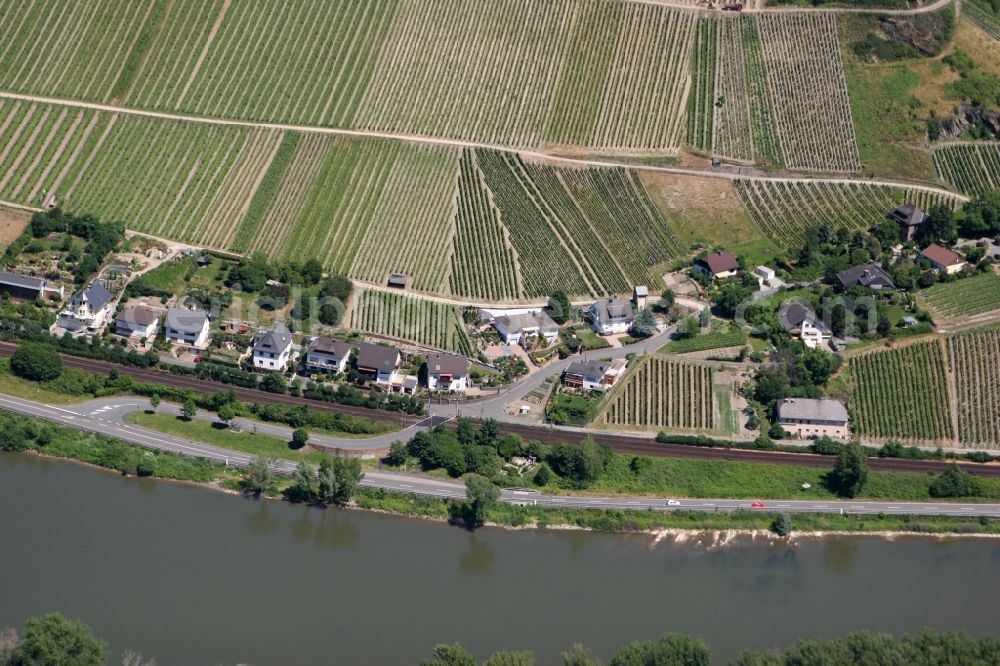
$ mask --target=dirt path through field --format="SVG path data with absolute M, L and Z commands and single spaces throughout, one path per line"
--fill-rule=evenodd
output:
M 110 105 L 0 91 L 0 98 L 102 111 L 110 113 L 223 126 L 259 128 L 362 138 L 375 138 L 472 149 L 488 149 L 517 153 L 524 157 L 559 165 L 582 167 L 592 166 L 734 180 L 754 180 L 784 182 L 813 182 L 852 185 L 882 185 L 945 195 L 963 202 L 968 201 L 969 197 L 935 186 L 898 180 L 839 177 L 813 177 L 804 174 L 788 175 L 775 175 L 752 169 L 721 170 L 714 168 L 638 165 L 599 159 L 561 157 L 537 151 L 496 144 L 429 137 L 412 134 L 307 126 L 282 123 L 267 123 L 206 117 L 135 109 Z

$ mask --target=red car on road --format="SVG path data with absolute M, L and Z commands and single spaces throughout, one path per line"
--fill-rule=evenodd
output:
M 754 509 L 758 509 L 766 507 L 764 506 L 766 505 L 762 502 L 756 501 L 751 503 L 751 508 Z

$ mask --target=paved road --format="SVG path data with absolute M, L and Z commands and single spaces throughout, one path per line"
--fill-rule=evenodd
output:
M 80 406 L 58 407 L 0 394 L 0 408 L 87 431 L 118 438 L 141 446 L 196 457 L 200 457 L 237 467 L 249 464 L 253 456 L 134 426 L 109 417 L 109 413 L 119 414 L 124 407 L 144 408 L 143 402 L 123 398 L 109 410 L 90 410 Z M 795 513 L 907 514 L 947 516 L 985 516 L 1000 519 L 1000 504 L 967 504 L 932 502 L 867 502 L 824 500 L 768 500 L 762 510 Z M 637 497 L 548 496 L 532 491 L 504 490 L 501 501 L 519 504 L 578 508 L 649 509 L 664 511 L 686 510 L 711 511 L 753 510 L 750 500 L 704 499 L 656 499 Z M 366 471 L 362 486 L 444 498 L 465 498 L 465 490 L 463 484 L 420 476 L 379 471 Z M 278 461 L 275 466 L 276 473 L 290 474 L 297 464 L 290 461 Z

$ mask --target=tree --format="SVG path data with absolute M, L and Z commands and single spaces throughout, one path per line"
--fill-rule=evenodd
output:
M 228 426 L 229 422 L 237 417 L 237 407 L 232 403 L 226 403 L 219 408 L 217 414 L 219 421 Z
M 295 449 L 300 449 L 308 442 L 310 434 L 305 428 L 297 428 L 292 432 L 291 446 Z
M 475 657 L 458 643 L 451 644 L 453 645 L 442 644 L 436 645 L 433 650 L 432 657 L 420 661 L 420 666 L 476 666 L 477 662 Z
M 768 431 L 768 437 L 772 439 L 784 439 L 788 434 L 780 424 L 775 422 L 770 425 Z
M 593 654 L 590 649 L 577 642 L 569 651 L 565 651 L 561 653 L 561 658 L 564 666 L 600 666 L 600 662 Z
M 406 463 L 407 455 L 407 448 L 405 443 L 399 440 L 395 440 L 390 445 L 389 453 L 383 459 L 383 463 L 396 467 L 401 466 Z
M 696 337 L 700 334 L 701 326 L 700 321 L 695 317 L 688 317 L 679 324 L 673 337 L 679 340 L 688 339 Z
M 157 409 L 161 402 L 161 398 L 160 398 L 159 394 L 155 393 L 150 396 L 149 403 L 150 403 L 151 411 L 155 413 L 156 409 Z
M 152 452 L 147 451 L 142 454 L 136 464 L 136 475 L 140 477 L 147 477 L 155 475 L 156 463 L 156 459 Z
M 792 519 L 790 514 L 782 513 L 774 519 L 771 529 L 780 536 L 785 537 L 792 533 Z
M 29 341 L 23 343 L 16 349 L 11 358 L 10 367 L 14 374 L 23 378 L 35 381 L 48 381 L 59 377 L 62 371 L 62 360 L 58 352 L 53 346 L 40 342 Z
M 659 307 L 664 311 L 670 310 L 674 305 L 676 301 L 676 297 L 674 293 L 671 289 L 667 288 L 661 293 Z
M 534 666 L 535 662 L 534 654 L 530 651 L 501 651 L 493 654 L 482 663 L 482 666 Z
M 546 486 L 551 479 L 552 473 L 550 468 L 546 464 L 542 463 L 537 469 L 533 478 L 534 483 L 539 486 Z
M 311 258 L 303 264 L 302 275 L 312 284 L 317 284 L 322 280 L 323 268 L 321 263 L 315 258 Z
M 657 641 L 635 642 L 619 650 L 609 662 L 609 666 L 708 666 L 710 658 L 710 650 L 703 641 L 680 634 L 663 634 Z
M 274 372 L 265 375 L 260 384 L 260 388 L 265 391 L 278 394 L 283 394 L 287 392 L 287 385 L 285 379 L 280 373 Z
M 550 297 L 548 301 L 547 310 L 549 315 L 556 323 L 561 324 L 565 323 L 570 319 L 572 310 L 569 298 L 565 292 L 561 290 L 556 290 Z
M 316 495 L 316 475 L 312 469 L 304 462 L 300 462 L 296 468 L 292 475 L 292 483 L 286 491 L 286 495 L 289 500 L 295 502 L 302 502 L 311 501 Z
M 321 323 L 328 326 L 336 326 L 340 322 L 343 312 L 343 307 L 336 303 L 323 303 L 320 307 L 318 318 Z
M 928 244 L 940 241 L 951 244 L 957 237 L 957 225 L 952 209 L 948 205 L 939 204 L 931 208 L 928 212 L 928 221 L 920 227 L 919 233 L 921 241 Z
M 271 466 L 276 462 L 259 456 L 253 460 L 244 472 L 239 484 L 242 491 L 249 495 L 258 496 L 275 492 L 277 485 Z
M 499 500 L 501 492 L 500 488 L 488 479 L 479 475 L 472 474 L 465 481 L 467 497 L 466 513 L 469 527 L 484 523 L 486 512 Z
M 863 489 L 867 481 L 868 471 L 868 465 L 865 453 L 859 443 L 851 441 L 838 455 L 834 468 L 830 473 L 831 484 L 836 492 L 844 497 L 851 498 L 856 497 Z
M 633 321 L 629 331 L 633 337 L 644 338 L 654 334 L 657 330 L 657 323 L 656 318 L 651 309 L 644 307 L 638 314 Z
M 192 398 L 188 398 L 183 403 L 181 409 L 181 414 L 183 418 L 189 421 L 195 417 L 197 413 L 197 408 L 196 404 Z
M 14 663 L 22 666 L 98 666 L 105 663 L 109 653 L 107 644 L 95 635 L 89 626 L 78 620 L 69 620 L 57 612 L 27 619 L 23 640 L 15 653 Z
M 831 331 L 834 336 L 840 338 L 844 337 L 846 330 L 846 308 L 842 303 L 838 303 L 831 309 Z
M 754 393 L 754 399 L 763 404 L 767 405 L 777 400 L 788 396 L 790 387 L 787 374 L 782 367 L 773 366 L 761 368 L 757 375 Z
M 941 498 L 974 497 L 981 494 L 981 486 L 979 480 L 961 469 L 957 464 L 953 463 L 930 484 L 930 496 Z
M 347 276 L 340 274 L 335 274 L 330 276 L 324 281 L 320 291 L 321 298 L 332 298 L 344 303 L 350 298 L 353 290 L 353 284 Z
M 320 464 L 316 497 L 321 503 L 345 505 L 350 501 L 359 483 L 363 477 L 360 461 L 356 458 L 333 458 L 325 457 Z

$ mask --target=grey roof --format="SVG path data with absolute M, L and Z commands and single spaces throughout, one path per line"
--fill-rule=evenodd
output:
M 810 399 L 792 398 L 779 400 L 777 404 L 777 412 L 779 420 L 791 419 L 831 423 L 846 423 L 849 419 L 847 410 L 843 403 L 837 400 L 827 399 Z
M 325 353 L 341 358 L 348 356 L 352 348 L 348 343 L 339 340 L 335 340 L 324 336 L 321 336 L 314 339 L 307 348 L 307 352 Z
M 205 311 L 199 310 L 191 310 L 175 308 L 171 308 L 167 311 L 165 322 L 165 327 L 184 333 L 200 333 L 205 324 L 208 320 L 208 315 Z
M 891 278 L 883 269 L 879 263 L 872 262 L 847 269 L 838 273 L 838 279 L 844 287 L 859 285 L 867 287 L 877 286 L 892 289 L 894 285 Z
M 713 275 L 717 273 L 729 271 L 738 270 L 739 266 L 738 261 L 733 253 L 727 252 L 721 252 L 716 254 L 708 255 L 697 261 L 697 264 L 705 266 Z
M 784 331 L 789 332 L 800 328 L 802 324 L 807 318 L 812 320 L 819 329 L 826 331 L 827 329 L 823 322 L 817 318 L 813 310 L 802 304 L 797 302 L 791 302 L 782 308 L 779 313 L 779 320 Z
M 593 303 L 592 310 L 599 321 L 603 323 L 623 322 L 631 322 L 633 318 L 633 311 L 631 301 L 624 299 L 608 299 Z
M 390 371 L 395 369 L 399 356 L 399 352 L 394 348 L 381 345 L 365 343 L 360 345 L 357 360 L 357 364 L 358 368 L 381 371 Z
M 426 360 L 429 374 L 441 374 L 462 375 L 467 374 L 469 365 L 468 358 L 453 354 L 443 353 L 439 353 L 428 356 Z
M 634 287 L 634 292 L 637 297 L 648 296 L 649 291 L 647 286 L 640 285 Z
M 919 226 L 927 219 L 928 215 L 921 209 L 912 203 L 907 202 L 902 206 L 893 210 L 890 214 L 890 217 L 900 223 L 909 226 Z
M 73 298 L 78 298 L 87 302 L 93 311 L 99 310 L 112 300 L 112 296 L 104 286 L 99 282 L 93 281 Z
M 0 284 L 24 288 L 35 289 L 40 291 L 44 289 L 46 282 L 45 278 L 40 278 L 22 275 L 5 271 L 0 272 Z
M 601 378 L 611 366 L 610 362 L 592 361 L 574 361 L 565 369 L 565 374 L 572 375 L 577 375 L 583 377 Z
M 274 350 L 283 351 L 292 343 L 292 334 L 282 321 L 272 325 L 272 328 L 257 335 L 254 340 L 254 350 Z
M 130 307 L 123 311 L 116 317 L 116 321 L 135 324 L 142 326 L 146 326 L 158 320 L 160 314 L 155 311 L 148 308 L 134 307 Z
M 530 313 L 503 316 L 496 318 L 496 323 L 501 326 L 508 332 L 518 332 L 526 328 L 532 328 L 537 327 L 541 331 L 557 331 L 559 326 L 549 315 L 543 312 Z

